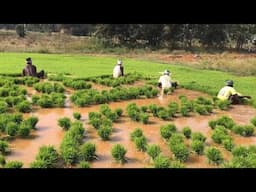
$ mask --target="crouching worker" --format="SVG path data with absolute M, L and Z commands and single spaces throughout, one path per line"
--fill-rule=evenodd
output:
M 228 80 L 227 82 L 226 80 L 226 86 L 223 87 L 219 92 L 217 98 L 223 101 L 225 100 L 229 100 L 231 103 L 232 104 L 242 104 L 245 98 L 250 99 L 252 98 L 249 96 L 242 96 L 242 94 L 236 91 L 233 87 L 234 82 L 232 80 Z
M 120 60 L 119 59 L 113 70 L 113 77 L 116 78 L 121 77 L 119 76 L 124 76 L 124 68 L 122 64 L 122 61 Z
M 158 87 L 162 89 L 161 94 L 162 97 L 166 91 L 167 93 L 172 90 L 172 88 L 176 89 L 178 85 L 177 82 L 172 82 L 171 79 L 170 74 L 171 74 L 169 70 L 166 70 L 162 73 L 164 74 L 160 76 L 158 83 Z
M 31 58 L 27 58 L 26 61 L 27 63 L 25 67 L 22 72 L 23 76 L 29 76 L 41 78 L 44 78 L 45 72 L 44 74 L 44 70 L 43 70 L 38 73 L 37 72 L 36 66 L 32 64 L 32 60 Z

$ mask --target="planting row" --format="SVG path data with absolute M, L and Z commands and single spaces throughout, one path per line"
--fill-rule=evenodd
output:
M 70 87 L 76 89 L 87 89 L 91 88 L 91 84 L 86 83 L 85 81 L 90 81 L 99 84 L 112 87 L 116 87 L 125 84 L 132 84 L 136 81 L 143 79 L 145 79 L 142 75 L 135 72 L 136 73 L 131 73 L 127 74 L 124 76 L 117 79 L 114 78 L 110 75 L 103 75 L 94 77 L 80 78 L 69 78 L 62 74 L 52 75 L 47 78 L 51 81 L 62 81 L 65 86 Z
M 254 134 L 256 123 L 256 117 L 252 118 L 251 121 L 252 125 L 237 125 L 230 117 L 226 116 L 223 116 L 219 118 L 218 119 L 209 121 L 208 123 L 212 130 L 213 128 L 214 130 L 215 132 L 219 132 L 221 129 L 223 134 L 222 135 L 225 133 L 226 134 L 228 130 L 232 131 L 233 133 L 238 134 L 242 136 L 251 136 Z M 216 131 L 215 130 L 217 127 L 218 129 L 218 131 Z
M 114 88 L 108 91 L 104 90 L 100 92 L 94 89 L 77 91 L 71 96 L 71 100 L 74 104 L 79 106 L 81 107 L 90 105 L 95 104 L 100 104 L 107 103 L 113 101 L 117 101 L 134 99 L 141 98 L 146 96 L 148 98 L 156 97 L 158 93 L 158 90 L 152 87 L 148 86 L 142 86 L 144 87 L 136 88 Z
M 37 105 L 43 108 L 61 107 L 63 107 L 65 106 L 65 100 L 66 96 L 62 93 L 54 93 L 54 92 L 50 94 L 43 94 L 39 96 L 37 95 L 33 95 L 32 98 L 32 103 L 35 105 Z
M 40 81 L 39 78 L 31 77 L 23 77 L 19 78 L 9 77 L 1 77 L 0 82 L 0 86 L 3 86 L 7 84 L 18 84 L 25 85 L 30 87 L 34 86 L 32 85 Z
M 91 77 L 86 79 L 95 83 L 103 85 L 112 87 L 116 87 L 125 84 L 132 84 L 136 81 L 143 79 L 143 76 L 141 74 L 135 73 L 129 73 L 122 77 L 116 79 L 109 75 L 105 75 L 97 77 Z
M 28 94 L 27 93 L 26 89 L 24 89 L 20 87 L 17 85 L 9 83 L 6 84 L 0 88 L 0 97 L 16 96 L 24 95 Z
M 34 86 L 33 86 L 35 89 L 36 90 L 39 92 L 45 93 L 49 93 L 48 94 L 53 92 L 62 93 L 66 90 L 64 88 L 61 84 L 57 83 L 43 82 L 38 83 L 34 84 Z
M 25 96 L 21 96 L 13 97 L 9 96 L 11 97 L 7 97 L 3 100 L 0 100 L 0 114 L 8 112 L 9 108 L 11 107 L 15 107 L 15 109 L 19 112 L 27 113 L 31 111 L 32 109 L 31 103 L 28 101 L 27 101 Z
M 38 118 L 33 116 L 26 119 L 23 119 L 22 114 L 18 113 L 15 113 L 11 114 L 7 113 L 5 114 L 0 114 L 0 131 L 3 133 L 5 133 L 10 136 L 14 136 L 18 135 L 23 136 L 28 136 L 30 133 L 31 129 L 35 129 L 35 127 L 38 121 Z
M 168 124 L 160 127 L 160 134 L 163 139 L 168 142 L 169 147 L 175 159 L 181 162 L 185 162 L 188 160 L 189 156 L 190 153 L 193 152 L 199 155 L 203 155 L 205 153 L 209 161 L 209 163 L 220 164 L 223 160 L 223 158 L 221 152 L 217 149 L 213 147 L 207 147 L 209 148 L 205 151 L 205 144 L 206 138 L 202 133 L 198 132 L 196 132 L 192 133 L 191 129 L 188 127 L 184 127 L 182 130 L 183 136 L 182 134 L 177 132 L 176 126 L 173 124 Z M 191 149 L 186 145 L 184 140 L 184 136 L 188 139 L 192 138 L 190 145 Z
M 89 124 L 90 124 L 96 129 L 98 134 L 101 138 L 103 140 L 109 140 L 109 138 L 113 130 L 112 126 L 112 122 L 114 122 L 118 120 L 121 116 L 123 112 L 121 108 L 118 108 L 114 111 L 111 110 L 108 105 L 105 104 L 100 106 L 100 111 L 99 113 L 95 112 L 90 112 L 89 115 Z
M 134 103 L 131 103 L 127 105 L 126 110 L 127 113 L 130 118 L 134 121 L 140 121 L 144 123 L 144 124 L 148 123 L 149 116 L 148 113 L 152 113 L 154 117 L 157 117 L 162 119 L 163 120 L 168 120 L 173 118 L 176 117 L 177 113 L 179 113 L 183 116 L 189 116 L 189 112 L 192 112 L 195 107 L 195 111 L 202 115 L 207 113 L 207 114 L 212 112 L 213 108 L 211 105 L 204 105 L 196 103 L 197 102 L 194 103 L 191 101 L 186 100 L 181 102 L 181 106 L 179 108 L 179 104 L 175 102 L 170 102 L 167 108 L 163 107 L 159 107 L 155 104 L 150 104 L 152 105 L 139 107 Z
M 63 86 L 64 84 L 67 88 L 68 87 L 72 88 L 76 90 L 83 89 L 89 89 L 93 86 L 91 84 L 87 83 L 83 80 L 77 80 L 69 79 L 65 79 L 63 82 Z

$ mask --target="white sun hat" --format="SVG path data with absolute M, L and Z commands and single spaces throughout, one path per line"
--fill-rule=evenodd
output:
M 164 74 L 168 74 L 166 75 L 170 74 L 170 71 L 166 69 L 163 73 Z
M 118 65 L 121 65 L 122 63 L 121 59 L 120 61 L 119 59 L 117 62 Z

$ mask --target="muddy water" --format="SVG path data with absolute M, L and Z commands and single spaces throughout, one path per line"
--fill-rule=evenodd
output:
M 170 157 L 172 156 L 167 144 L 161 137 L 159 131 L 161 125 L 169 123 L 174 123 L 180 131 L 183 127 L 188 126 L 194 131 L 199 131 L 208 137 L 206 144 L 209 145 L 214 145 L 210 138 L 211 130 L 208 126 L 208 121 L 225 114 L 231 117 L 238 123 L 245 124 L 249 123 L 250 119 L 256 114 L 256 110 L 247 106 L 234 106 L 234 108 L 226 112 L 216 110 L 214 114 L 205 116 L 194 115 L 190 117 L 180 117 L 167 121 L 162 121 L 157 118 L 150 116 L 149 120 L 149 124 L 145 125 L 141 123 L 131 121 L 127 116 L 121 117 L 119 121 L 113 124 L 113 132 L 110 138 L 110 141 L 102 141 L 98 135 L 95 129 L 88 125 L 88 113 L 92 111 L 98 111 L 100 105 L 81 108 L 75 107 L 70 103 L 69 98 L 71 91 L 66 92 L 67 97 L 66 104 L 64 109 L 40 109 L 33 114 L 39 117 L 39 122 L 37 126 L 37 130 L 33 133 L 33 139 L 16 139 L 10 143 L 12 152 L 7 158 L 9 160 L 19 160 L 24 162 L 25 167 L 28 167 L 30 163 L 34 160 L 40 146 L 45 145 L 53 145 L 58 148 L 63 137 L 63 132 L 57 124 L 58 119 L 65 116 L 72 118 L 73 112 L 80 112 L 82 116 L 82 120 L 86 130 L 86 134 L 85 141 L 89 141 L 96 144 L 96 152 L 98 156 L 98 160 L 96 160 L 91 163 L 91 167 L 96 168 L 137 168 L 152 167 L 152 164 L 146 153 L 137 151 L 134 143 L 130 141 L 130 134 L 136 127 L 141 128 L 149 144 L 158 144 L 162 151 L 163 155 Z M 118 102 L 114 103 L 109 103 L 110 108 L 114 109 L 118 107 L 125 109 L 128 103 L 133 102 L 140 106 L 144 105 L 155 104 L 161 106 L 165 106 L 172 101 L 178 101 L 178 97 L 181 95 L 185 95 L 190 99 L 194 99 L 199 96 L 206 96 L 208 95 L 193 91 L 182 89 L 177 89 L 175 92 L 161 99 L 157 98 L 149 99 L 142 99 Z M 113 145 L 118 143 L 123 144 L 127 150 L 127 154 L 126 155 L 128 162 L 122 165 L 114 162 L 111 156 L 111 149 Z M 186 164 L 186 167 L 197 168 L 217 167 L 213 165 L 209 165 L 205 156 L 199 156 L 195 154 L 191 154 Z M 256 138 L 252 137 L 244 138 L 234 134 L 234 140 L 236 144 L 243 144 L 247 145 L 252 144 L 256 144 Z M 216 145 L 223 153 L 225 159 L 228 160 L 231 156 L 230 152 L 228 152 L 220 146 Z M 185 142 L 190 143 L 190 141 Z
M 35 131 L 31 134 L 31 138 L 26 139 L 20 138 L 14 140 L 10 142 L 11 154 L 7 156 L 6 157 L 7 160 L 18 160 L 23 162 L 24 163 L 24 167 L 28 167 L 30 162 L 34 161 L 34 160 L 39 149 L 41 145 L 52 145 L 56 147 L 58 147 L 63 136 L 63 132 L 60 127 L 58 127 L 57 123 L 57 119 L 65 115 L 65 111 L 56 109 L 55 111 L 51 110 L 44 110 L 44 109 L 39 112 L 32 114 L 36 116 L 40 119 L 37 125 L 37 130 Z

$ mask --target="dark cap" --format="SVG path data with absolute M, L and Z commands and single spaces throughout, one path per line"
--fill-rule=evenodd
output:
M 226 83 L 227 86 L 233 86 L 234 83 L 233 80 L 227 80 Z
M 30 57 L 25 60 L 27 61 L 31 61 L 31 58 Z

